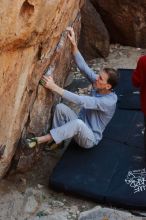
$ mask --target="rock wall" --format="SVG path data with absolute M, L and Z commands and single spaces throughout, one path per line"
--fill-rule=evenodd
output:
M 20 138 L 26 134 L 31 133 L 38 135 L 45 134 L 50 125 L 50 115 L 51 109 L 57 97 L 52 94 L 39 85 L 39 81 L 46 68 L 49 68 L 55 80 L 59 85 L 63 86 L 70 66 L 71 56 L 70 44 L 67 38 L 67 33 L 64 32 L 67 26 L 72 25 L 76 28 L 74 29 L 80 31 L 80 9 L 84 1 L 68 0 L 12 0 L 6 0 L 0 2 L 0 77 L 1 84 L 0 89 L 0 144 L 6 145 L 6 147 L 2 158 L 0 161 L 0 178 L 5 174 L 9 167 L 13 156 L 20 143 Z
M 98 13 L 100 14 L 103 21 L 109 32 L 111 39 L 112 42 L 116 43 L 120 43 L 124 45 L 136 46 L 137 47 L 146 48 L 146 1 L 144 0 L 136 1 L 138 0 L 117 0 L 119 1 L 111 0 L 106 1 L 104 0 L 90 0 L 95 7 Z
M 107 57 L 109 52 L 109 48 L 110 42 L 109 34 L 99 14 L 91 3 L 90 0 L 85 0 L 84 6 L 82 7 L 81 14 L 81 21 L 82 25 L 80 39 L 79 44 L 79 48 L 82 53 L 83 53 L 85 58 L 89 60 L 98 57 Z
M 75 29 L 76 35 L 79 36 L 81 25 L 81 17 L 80 10 L 84 4 L 82 11 L 82 27 L 80 45 L 81 50 L 86 58 L 89 59 L 99 56 L 105 57 L 108 55 L 110 42 L 114 42 L 138 47 L 146 48 L 146 3 L 144 0 L 140 1 L 120 0 L 116 1 L 112 0 L 53 0 L 6 0 L 0 2 L 0 83 L 0 145 L 7 145 L 0 160 L 0 178 L 6 173 L 10 165 L 12 159 L 17 149 L 21 149 L 23 155 L 22 143 L 22 138 L 29 134 L 40 135 L 45 134 L 49 128 L 51 123 L 51 111 L 55 103 L 59 101 L 59 97 L 44 89 L 38 82 L 47 68 L 58 85 L 63 86 L 66 80 L 70 68 L 71 58 L 71 51 L 70 44 L 65 31 L 66 27 L 72 25 Z M 31 155 L 27 152 L 29 154 L 20 156 L 19 165 L 24 167 L 28 164 L 28 160 L 32 161 Z

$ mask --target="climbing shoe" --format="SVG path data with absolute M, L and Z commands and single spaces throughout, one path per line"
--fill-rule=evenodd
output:
M 52 141 L 52 142 L 46 145 L 43 149 L 43 151 L 47 152 L 51 151 L 55 151 L 63 148 L 64 147 L 64 143 L 62 142 L 58 144 L 55 143 L 55 141 Z
M 36 137 L 31 137 L 33 138 L 27 138 L 25 141 L 26 145 L 28 148 L 32 148 L 37 147 L 38 144 L 37 139 Z

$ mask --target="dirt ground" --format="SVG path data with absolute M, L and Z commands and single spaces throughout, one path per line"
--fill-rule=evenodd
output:
M 0 183 L 0 220 L 23 220 L 48 219 L 52 220 L 56 219 L 60 220 L 71 219 L 78 219 L 80 212 L 91 209 L 91 208 L 96 206 L 98 204 L 88 201 L 53 191 L 48 187 L 48 183 L 49 177 L 54 167 L 61 157 L 62 152 L 61 150 L 56 153 L 49 153 L 43 152 L 41 159 L 38 162 L 33 168 L 32 170 L 24 174 L 22 173 L 11 173 L 4 179 Z M 89 64 L 93 69 L 98 70 L 104 66 L 110 66 L 116 68 L 135 68 L 137 60 L 140 55 L 145 54 L 146 50 L 138 48 L 126 47 L 118 45 L 111 45 L 110 50 L 109 56 L 105 59 L 100 58 L 90 61 Z M 79 71 L 73 68 L 74 78 L 76 79 L 81 78 Z M 79 89 L 78 92 L 82 94 L 82 89 Z

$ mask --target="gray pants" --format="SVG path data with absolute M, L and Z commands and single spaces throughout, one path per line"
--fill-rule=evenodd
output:
M 94 146 L 96 141 L 95 142 L 95 137 L 92 131 L 82 120 L 78 119 L 78 117 L 75 113 L 75 112 L 70 109 L 70 108 L 63 104 L 58 104 L 56 107 L 53 120 L 53 129 L 50 130 L 52 137 L 57 144 L 63 141 L 64 140 L 74 137 L 75 141 L 82 147 L 86 148 L 90 148 Z

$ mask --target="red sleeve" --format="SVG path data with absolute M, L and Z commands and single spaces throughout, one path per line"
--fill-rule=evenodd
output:
M 132 82 L 135 87 L 140 87 L 141 85 L 141 77 L 143 69 L 143 57 L 140 57 L 138 61 L 137 66 L 132 75 Z
M 133 73 L 132 78 L 132 82 L 135 87 L 140 87 L 140 83 L 141 85 L 140 80 L 140 75 L 138 71 L 136 69 Z

